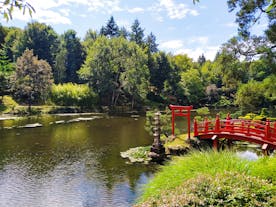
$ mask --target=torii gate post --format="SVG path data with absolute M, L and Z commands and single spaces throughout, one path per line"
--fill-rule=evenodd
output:
M 186 117 L 187 117 L 188 123 L 188 140 L 190 140 L 190 131 L 191 119 L 190 121 L 191 117 L 191 113 L 190 113 L 193 108 L 193 106 L 185 106 L 173 105 L 169 105 L 169 107 L 172 112 L 172 134 L 174 137 L 175 125 L 175 117 L 179 116 Z

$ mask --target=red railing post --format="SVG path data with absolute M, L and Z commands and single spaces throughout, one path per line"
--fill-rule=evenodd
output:
M 207 133 L 208 131 L 209 126 L 208 119 L 209 118 L 205 117 L 204 124 L 204 132 Z
M 241 120 L 241 131 L 242 133 L 246 133 L 244 120 Z
M 194 135 L 195 137 L 198 136 L 198 126 L 196 118 L 194 118 Z
M 225 126 L 226 130 L 226 131 L 230 131 L 230 115 L 228 112 L 226 119 L 226 128 Z
M 191 111 L 186 112 L 188 113 L 187 120 L 188 118 L 188 140 L 190 140 L 190 136 L 191 124 L 190 115 L 191 117 L 190 112 Z
M 216 116 L 215 125 L 215 132 L 219 132 L 220 130 L 220 121 L 218 113 Z
M 265 140 L 269 140 L 270 138 L 270 124 L 269 120 L 266 121 L 265 132 Z
M 246 133 L 248 137 L 250 134 L 250 130 L 251 124 L 251 120 L 249 120 L 247 126 L 247 133 Z
M 175 112 L 173 108 L 172 110 L 172 136 L 174 136 L 175 128 Z

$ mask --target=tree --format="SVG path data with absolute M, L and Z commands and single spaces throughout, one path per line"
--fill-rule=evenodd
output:
M 135 42 L 140 46 L 142 46 L 144 43 L 144 29 L 141 28 L 140 23 L 137 18 L 136 20 L 135 18 L 135 21 L 133 23 L 131 27 L 130 40 L 130 41 L 134 41 Z
M 266 99 L 272 107 L 275 107 L 276 103 L 276 76 L 274 72 L 274 74 L 272 73 L 273 74 L 264 79 L 262 83 L 265 90 L 264 91 L 264 95 Z
M 127 39 L 128 39 L 129 35 L 129 33 L 125 27 L 121 27 L 119 31 L 119 36 L 124 38 Z
M 197 61 L 200 66 L 202 66 L 206 61 L 206 59 L 203 53 L 201 56 L 199 56 Z
M 106 25 L 106 26 L 101 28 L 100 33 L 100 34 L 105 36 L 109 38 L 118 37 L 119 35 L 119 28 L 115 21 L 113 16 L 111 16 Z
M 197 69 L 191 69 L 189 70 L 181 73 L 181 80 L 180 84 L 183 89 L 185 97 L 186 97 L 188 104 L 196 105 L 200 105 L 200 104 L 202 100 L 205 96 L 204 89 L 204 85 L 199 72 Z
M 56 56 L 55 63 L 53 70 L 53 74 L 55 83 L 64 83 L 66 80 L 66 72 L 67 56 L 67 52 L 64 41 L 60 41 L 60 46 L 59 44 L 58 52 Z
M 148 48 L 150 53 L 154 53 L 158 52 L 158 44 L 156 42 L 156 37 L 151 31 L 150 35 L 147 36 L 146 40 L 146 44 Z
M 80 39 L 76 37 L 76 32 L 73 30 L 68 30 L 62 35 L 61 40 L 64 43 L 60 46 L 63 47 L 60 52 L 65 55 L 64 60 L 66 70 L 65 73 L 65 82 L 77 82 L 79 81 L 77 73 L 84 61 L 84 50 L 80 42 Z
M 3 98 L 3 97 L 7 92 L 7 91 L 9 88 L 9 80 L 10 76 L 13 71 L 14 67 L 12 63 L 9 60 L 5 53 L 5 51 L 6 50 L 2 49 L 0 51 L 0 90 L 1 102 Z
M 253 81 L 249 81 L 247 84 L 243 84 L 239 87 L 235 97 L 235 104 L 237 104 L 240 108 L 245 109 L 253 110 L 259 107 L 263 107 L 265 105 L 266 101 L 264 94 L 265 90 L 261 82 L 259 82 L 252 80 Z
M 11 19 L 12 19 L 12 14 L 15 8 L 19 9 L 21 12 L 23 9 L 23 14 L 25 14 L 25 11 L 28 10 L 30 17 L 34 11 L 35 13 L 35 9 L 31 6 L 33 5 L 29 4 L 26 0 L 5 0 L 0 3 L 0 12 L 7 21 Z
M 89 49 L 86 60 L 79 73 L 84 80 L 87 80 L 95 92 L 99 94 L 101 104 L 112 106 L 116 106 L 118 103 L 123 104 L 131 102 L 133 106 L 135 101 L 142 101 L 145 97 L 148 80 L 147 58 L 143 50 L 134 43 L 128 41 L 122 37 L 109 39 L 102 36 L 97 39 Z
M 90 29 L 86 32 L 83 42 L 82 43 L 82 44 L 86 54 L 87 50 L 88 52 L 88 49 L 98 37 L 100 35 L 97 32 L 97 31 Z
M 227 53 L 227 52 L 223 47 L 221 52 L 217 57 L 217 58 L 214 63 L 215 70 L 217 70 L 221 77 L 223 86 L 224 86 L 224 90 L 228 96 L 231 96 L 231 93 L 235 93 L 238 87 L 241 83 L 245 83 L 248 79 L 247 74 L 247 69 L 243 67 L 243 66 L 240 62 L 234 55 Z
M 238 59 L 244 59 L 249 61 L 253 59 L 259 58 L 261 56 L 269 56 L 272 51 L 273 47 L 271 43 L 266 37 L 251 36 L 245 39 L 244 39 L 240 37 L 234 37 L 232 38 L 222 45 L 222 47 L 228 54 L 232 54 L 234 56 Z
M 5 36 L 7 35 L 7 28 L 2 26 L 0 23 L 0 49 L 4 43 Z
M 267 15 L 269 21 L 268 24 L 268 31 L 274 31 L 276 23 L 274 21 L 276 17 L 276 4 L 275 0 L 229 0 L 227 1 L 230 12 L 234 11 L 235 9 L 239 9 L 237 13 L 236 14 L 236 21 L 239 25 L 239 29 L 238 30 L 241 36 L 245 37 L 249 37 L 250 36 L 250 32 L 249 30 L 255 23 L 259 21 L 262 15 L 263 14 Z
M 149 69 L 150 71 L 150 82 L 152 87 L 153 85 L 155 93 L 159 95 L 162 91 L 164 88 L 165 81 L 169 79 L 169 75 L 172 69 L 172 65 L 169 59 L 165 53 L 163 52 L 158 52 L 153 55 L 153 59 Z
M 13 62 L 15 62 L 16 44 L 17 46 L 23 33 L 23 31 L 19 28 L 13 27 L 9 27 L 7 31 L 7 35 L 5 37 L 3 47 L 6 51 L 6 55 L 7 55 L 9 60 Z
M 15 54 L 16 58 L 22 55 L 23 52 L 27 49 L 32 49 L 35 55 L 37 55 L 39 59 L 42 59 L 47 61 L 51 66 L 52 67 L 54 67 L 54 61 L 58 46 L 58 36 L 56 32 L 54 31 L 52 27 L 45 24 L 44 23 L 32 22 L 33 23 L 28 23 L 28 24 L 18 42 L 17 42 Z
M 172 60 L 173 62 L 180 72 L 188 71 L 189 70 L 193 68 L 194 64 L 192 59 L 187 56 L 189 55 L 183 54 L 179 54 L 174 56 L 173 55 Z
M 33 51 L 26 49 L 22 56 L 17 59 L 16 68 L 15 74 L 13 78 L 13 88 L 15 97 L 20 100 L 24 103 L 28 104 L 29 108 L 29 113 L 31 110 L 31 106 L 35 103 L 45 102 L 46 99 L 53 81 L 52 82 L 52 77 L 51 66 L 44 60 L 39 60 L 37 56 L 34 56 Z

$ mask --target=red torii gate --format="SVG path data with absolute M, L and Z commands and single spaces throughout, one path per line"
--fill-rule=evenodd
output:
M 193 108 L 193 106 L 185 106 L 173 105 L 169 105 L 169 107 L 172 112 L 172 134 L 174 137 L 175 123 L 175 118 L 176 116 L 187 117 L 188 123 L 188 139 L 190 139 L 190 130 L 191 120 L 190 122 L 191 114 L 190 112 Z

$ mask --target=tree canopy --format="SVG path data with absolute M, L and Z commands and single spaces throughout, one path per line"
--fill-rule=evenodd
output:
M 32 104 L 37 103 L 43 102 L 45 101 L 50 90 L 49 89 L 52 83 L 52 77 L 51 66 L 44 60 L 39 60 L 37 56 L 35 56 L 32 50 L 27 49 L 17 60 L 16 66 L 16 70 L 13 79 L 13 87 L 14 95 L 23 102 L 25 102 L 30 108 Z

